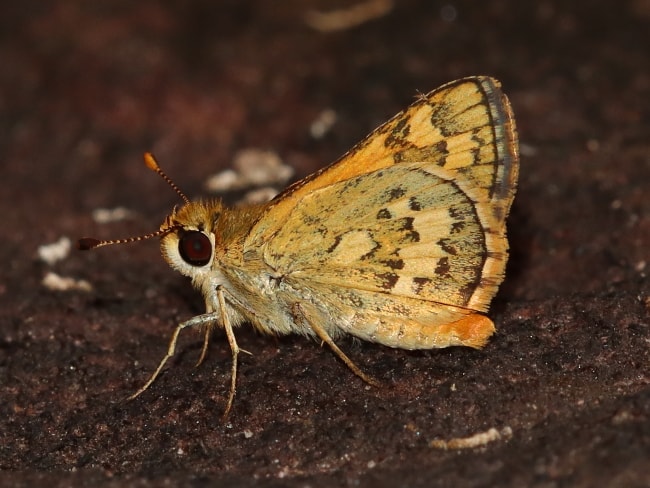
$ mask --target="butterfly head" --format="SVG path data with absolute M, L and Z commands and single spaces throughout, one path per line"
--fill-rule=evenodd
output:
M 100 240 L 93 238 L 80 238 L 76 246 L 82 250 L 87 250 L 108 245 L 136 242 L 154 237 L 160 237 L 162 254 L 171 267 L 183 274 L 195 279 L 208 272 L 211 266 L 214 256 L 215 238 L 214 228 L 223 207 L 219 201 L 203 202 L 204 201 L 191 202 L 187 197 L 167 175 L 160 168 L 150 153 L 145 153 L 144 157 L 146 166 L 160 175 L 184 201 L 183 206 L 175 207 L 157 231 L 144 235 L 120 239 L 108 240 Z
M 199 201 L 187 203 L 173 210 L 162 225 L 160 229 L 162 233 L 161 242 L 161 249 L 163 256 L 170 266 L 185 275 L 194 278 L 209 271 L 213 261 L 216 238 L 214 227 L 219 218 L 222 206 L 219 201 Z

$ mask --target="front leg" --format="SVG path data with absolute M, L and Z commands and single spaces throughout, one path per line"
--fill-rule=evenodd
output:
M 132 395 L 127 400 L 133 400 L 145 391 L 156 379 L 162 370 L 166 362 L 175 354 L 176 344 L 181 330 L 190 327 L 197 327 L 204 326 L 208 327 L 217 320 L 217 319 L 221 314 L 214 312 L 199 315 L 179 324 L 172 335 L 166 355 L 162 359 L 157 368 L 146 383 Z
M 231 350 L 232 356 L 231 378 L 231 382 L 228 400 L 222 419 L 225 420 L 229 413 L 233 403 L 236 390 L 237 364 L 238 355 L 240 351 L 226 309 L 223 287 L 218 285 L 217 290 L 217 296 L 221 313 L 221 318 Z

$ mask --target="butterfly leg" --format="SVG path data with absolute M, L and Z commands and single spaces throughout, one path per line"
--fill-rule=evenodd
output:
M 293 307 L 294 316 L 300 322 L 304 322 L 322 341 L 326 343 L 339 358 L 348 366 L 350 370 L 364 381 L 369 384 L 376 387 L 381 387 L 381 382 L 363 372 L 335 343 L 325 329 L 319 323 L 318 313 L 312 310 L 310 314 L 308 306 L 297 302 Z
M 220 308 L 222 322 L 232 354 L 231 381 L 230 389 L 228 399 L 225 410 L 221 419 L 226 419 L 231 409 L 233 403 L 236 390 L 237 364 L 238 355 L 240 351 L 227 313 L 226 312 L 226 303 L 225 301 L 223 287 L 219 286 L 217 289 L 217 296 Z
M 209 327 L 205 327 L 204 334 L 204 340 L 201 352 L 199 357 L 195 366 L 196 367 L 200 366 L 203 362 L 207 354 L 211 330 L 211 328 Z
M 127 400 L 133 400 L 145 391 L 156 379 L 162 370 L 167 361 L 175 354 L 176 344 L 181 331 L 187 327 L 207 326 L 215 321 L 215 313 L 209 313 L 194 317 L 178 325 L 172 335 L 167 352 L 159 364 L 157 368 L 146 383 L 132 395 Z

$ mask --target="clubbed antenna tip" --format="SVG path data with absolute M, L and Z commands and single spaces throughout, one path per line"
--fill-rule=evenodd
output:
M 101 243 L 101 241 L 97 239 L 93 238 L 86 237 L 84 238 L 80 238 L 77 242 L 77 249 L 82 250 L 89 250 L 99 246 Z
M 170 226 L 145 235 L 120 239 L 106 240 L 101 240 L 94 238 L 86 237 L 82 238 L 77 241 L 77 248 L 80 250 L 90 250 L 99 247 L 116 244 L 123 244 L 141 241 L 155 237 L 161 237 L 180 227 L 178 226 Z M 148 152 L 144 154 L 144 160 L 147 167 L 161 176 L 183 200 L 186 204 L 190 203 L 188 198 L 162 170 L 158 165 L 151 153 Z
M 152 170 L 156 172 L 160 172 L 160 169 L 152 154 L 150 152 L 146 152 L 145 154 L 144 152 L 144 160 L 147 167 Z
M 151 153 L 147 152 L 144 155 L 144 159 L 146 166 L 150 169 L 155 172 L 165 180 L 169 185 L 182 199 L 188 205 L 190 202 L 188 198 L 178 187 L 171 178 L 167 176 L 159 166 L 155 160 L 154 156 Z

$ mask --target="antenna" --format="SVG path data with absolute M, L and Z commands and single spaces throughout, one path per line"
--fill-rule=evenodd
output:
M 154 157 L 149 151 L 144 154 L 144 160 L 147 167 L 162 177 L 181 198 L 185 204 L 189 204 L 190 202 L 188 198 L 178 187 L 171 178 L 167 176 L 159 166 L 156 161 Z
M 144 235 L 118 239 L 106 240 L 101 240 L 89 237 L 80 238 L 77 242 L 77 248 L 80 250 L 88 250 L 109 245 L 130 243 L 144 240 L 159 236 L 163 236 L 175 230 L 179 226 L 172 226 L 167 228 L 158 230 L 154 232 Z M 181 198 L 186 205 L 190 203 L 188 198 L 158 165 L 154 157 L 151 153 L 147 152 L 144 155 L 144 162 L 147 167 L 162 177 Z
M 177 227 L 172 227 L 163 230 L 159 230 L 145 235 L 126 238 L 110 240 L 101 240 L 89 237 L 81 238 L 77 241 L 77 248 L 80 250 L 88 250 L 109 245 L 131 243 L 167 234 L 175 229 Z

